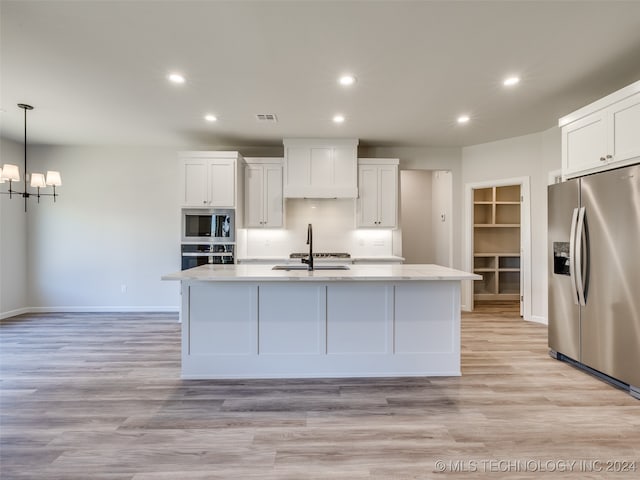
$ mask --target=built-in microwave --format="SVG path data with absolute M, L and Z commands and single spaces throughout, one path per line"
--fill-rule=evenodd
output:
M 182 209 L 182 242 L 205 242 L 210 243 L 214 242 L 227 243 L 231 243 L 235 242 L 235 211 L 232 209 Z

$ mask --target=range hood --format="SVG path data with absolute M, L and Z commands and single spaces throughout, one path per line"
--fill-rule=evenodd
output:
M 319 139 L 301 138 L 299 139 L 283 139 L 284 149 L 284 171 L 283 192 L 284 198 L 357 198 L 358 194 L 357 153 L 358 139 Z

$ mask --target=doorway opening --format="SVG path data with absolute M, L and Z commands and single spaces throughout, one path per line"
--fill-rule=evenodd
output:
M 449 267 L 453 267 L 452 228 L 452 175 L 450 171 L 440 170 L 400 170 L 400 219 L 399 226 L 402 233 L 402 254 L 407 264 L 436 264 Z
M 526 320 L 530 315 L 530 248 L 529 177 L 522 177 L 467 185 L 467 218 L 465 229 L 467 248 L 466 263 L 469 271 L 482 275 L 482 280 L 473 282 L 473 287 L 466 292 L 467 302 L 473 311 L 476 305 L 483 309 L 510 311 L 517 310 Z

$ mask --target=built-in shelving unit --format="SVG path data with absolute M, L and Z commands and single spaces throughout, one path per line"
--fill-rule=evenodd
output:
M 521 198 L 520 185 L 509 185 L 475 189 L 474 194 L 474 272 L 483 276 L 483 280 L 474 282 L 474 300 L 519 300 L 520 296 L 520 204 Z

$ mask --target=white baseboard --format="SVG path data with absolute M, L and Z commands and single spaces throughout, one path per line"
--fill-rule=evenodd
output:
M 127 313 L 135 313 L 139 312 L 148 313 L 179 313 L 179 306 L 50 306 L 48 307 L 27 307 L 6 312 L 0 313 L 0 319 L 7 318 L 22 314 L 31 313 L 114 313 L 118 312 Z
M 530 319 L 526 319 L 529 321 L 546 325 L 548 324 L 546 317 L 532 315 Z
M 1 312 L 0 315 L 0 320 L 8 318 L 26 313 L 30 313 L 30 309 L 25 307 L 17 309 L 16 309 L 5 312 Z

